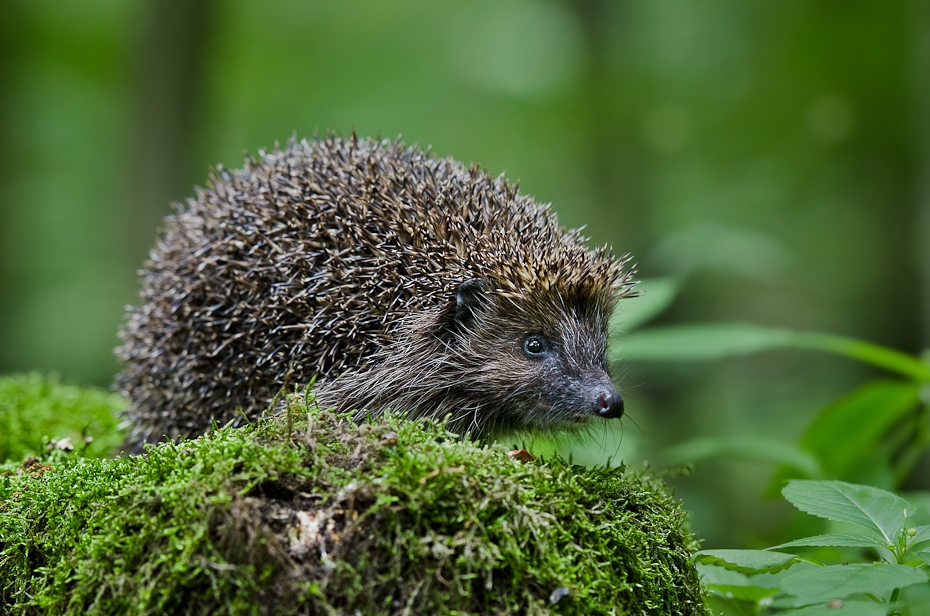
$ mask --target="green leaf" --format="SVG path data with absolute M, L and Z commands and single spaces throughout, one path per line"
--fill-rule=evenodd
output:
M 719 593 L 729 598 L 757 602 L 765 598 L 773 596 L 779 593 L 780 589 L 748 585 L 707 584 L 706 587 Z
M 776 576 L 767 575 L 762 578 L 753 578 L 753 583 L 750 583 L 750 578 L 744 574 L 718 566 L 697 563 L 696 567 L 703 585 L 708 588 L 727 598 L 756 602 L 767 597 L 774 596 L 780 592 L 775 581 Z M 766 585 L 758 584 L 763 578 L 768 584 Z
M 719 566 L 729 570 L 749 574 L 772 573 L 786 569 L 800 560 L 796 555 L 763 550 L 749 550 L 719 549 L 698 551 L 695 555 L 695 561 L 702 564 Z
M 835 565 L 788 573 L 781 579 L 781 589 L 805 602 L 827 601 L 864 593 L 868 593 L 878 596 L 888 595 L 897 588 L 927 581 L 927 575 L 923 571 L 904 565 L 881 563 L 883 564 L 859 564 Z
M 930 365 L 917 358 L 893 349 L 867 342 L 835 335 L 815 332 L 794 332 L 792 346 L 829 352 L 859 360 L 922 382 L 930 382 Z
M 808 537 L 773 546 L 768 549 L 777 549 L 789 547 L 817 546 L 826 547 L 879 547 L 883 548 L 887 546 L 886 542 L 881 540 L 873 534 L 868 535 L 864 534 L 826 534 Z
M 893 544 L 904 528 L 907 518 L 913 516 L 917 507 L 895 494 L 877 488 L 837 481 L 791 480 L 782 491 L 783 496 L 802 511 L 826 519 L 853 523 L 875 533 L 887 544 Z
M 822 475 L 818 461 L 814 456 L 792 444 L 769 438 L 742 436 L 716 438 L 706 437 L 690 440 L 671 447 L 666 452 L 667 461 L 671 464 L 697 461 L 713 457 L 726 456 L 758 461 L 788 465 L 810 477 L 818 477 Z
M 914 410 L 919 403 L 919 386 L 912 382 L 892 380 L 878 380 L 869 382 L 823 409 L 806 430 L 800 442 L 801 447 L 815 456 L 819 461 L 825 475 L 830 477 L 851 478 L 855 476 L 855 470 L 870 460 L 864 453 L 875 451 L 891 429 Z
M 750 584 L 748 576 L 738 572 L 725 569 L 721 567 L 712 565 L 707 565 L 697 562 L 696 567 L 702 583 L 706 586 L 713 584 L 721 585 L 740 586 L 745 586 Z
M 669 277 L 642 280 L 636 286 L 637 296 L 624 299 L 619 303 L 611 322 L 611 330 L 617 333 L 628 332 L 644 324 L 660 314 L 671 304 L 678 293 L 681 283 L 677 278 Z
M 799 609 L 780 613 L 789 616 L 887 616 L 893 606 L 886 603 L 877 603 L 873 601 L 842 601 L 840 605 L 826 604 L 805 607 Z
M 916 358 L 898 351 L 863 341 L 828 334 L 812 332 L 799 332 L 750 324 L 703 324 L 648 329 L 622 338 L 620 345 L 615 345 L 614 358 L 622 357 L 637 361 L 679 361 L 712 360 L 776 349 L 793 348 L 825 351 L 855 359 L 898 373 L 917 381 L 930 382 L 930 366 Z
M 634 361 L 712 360 L 790 346 L 790 332 L 745 324 L 701 325 L 673 326 L 644 330 L 625 337 L 613 348 Z

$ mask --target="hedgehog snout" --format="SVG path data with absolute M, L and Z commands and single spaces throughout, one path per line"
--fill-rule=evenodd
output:
M 599 416 L 606 419 L 623 417 L 624 409 L 624 402 L 621 396 L 617 390 L 612 387 L 610 389 L 597 391 L 595 393 L 595 398 L 593 406 L 593 411 Z

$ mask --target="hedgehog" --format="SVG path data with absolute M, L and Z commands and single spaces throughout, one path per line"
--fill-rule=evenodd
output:
M 512 431 L 568 429 L 585 425 L 592 418 L 621 417 L 624 403 L 610 376 L 607 358 L 608 322 L 618 300 L 633 294 L 634 280 L 629 256 L 615 257 L 609 247 L 589 248 L 581 231 L 562 228 L 548 205 L 538 203 L 504 178 L 395 140 L 374 141 L 352 135 L 291 141 L 247 159 L 241 170 L 214 167 L 206 184 L 172 214 L 141 272 L 140 305 L 129 308 L 116 353 L 124 365 L 113 386 L 130 401 L 126 414 L 132 425 L 126 449 L 140 451 L 144 442 L 201 436 L 215 424 L 236 424 L 262 416 L 281 390 L 315 382 L 315 399 L 321 406 L 354 413 L 362 420 L 390 411 L 445 420 L 450 432 L 481 438 Z

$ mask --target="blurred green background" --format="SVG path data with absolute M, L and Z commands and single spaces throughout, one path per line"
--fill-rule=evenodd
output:
M 402 138 L 520 180 L 522 190 L 554 205 L 564 225 L 586 227 L 593 240 L 634 254 L 643 277 L 679 276 L 683 290 L 658 324 L 743 321 L 852 335 L 914 353 L 930 345 L 930 24 L 926 2 L 791 0 L 770 3 L 631 0 L 320 1 L 168 0 L 9 0 L 0 5 L 0 373 L 33 370 L 58 373 L 66 382 L 107 385 L 118 368 L 112 354 L 124 305 L 135 301 L 136 277 L 162 217 L 206 178 L 210 164 L 240 165 L 243 153 L 318 130 Z M 817 410 L 870 375 L 867 368 L 833 357 L 785 352 L 709 364 L 640 364 L 631 356 L 619 368 L 628 409 L 621 450 L 605 433 L 598 447 L 637 464 L 669 446 L 698 435 L 764 434 L 794 442 Z M 750 544 L 782 523 L 784 504 L 763 500 L 771 466 L 736 459 L 702 463 L 676 484 L 708 546 Z M 926 469 L 908 480 L 911 488 L 930 488 Z

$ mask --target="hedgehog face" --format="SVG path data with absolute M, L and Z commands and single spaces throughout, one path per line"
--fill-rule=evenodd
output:
M 521 352 L 529 364 L 524 371 L 532 391 L 538 395 L 538 400 L 526 416 L 527 423 L 532 426 L 584 423 L 593 417 L 610 418 L 620 417 L 623 413 L 623 401 L 613 384 L 608 373 L 606 360 L 607 340 L 606 325 L 586 318 L 572 310 L 568 310 L 546 328 L 549 334 L 531 333 L 524 337 Z
M 607 367 L 607 317 L 601 307 L 606 303 L 549 290 L 537 295 L 524 297 L 496 296 L 486 283 L 468 281 L 460 286 L 457 296 L 456 320 L 460 328 L 456 352 L 467 368 L 463 378 L 469 392 L 483 400 L 494 400 L 494 429 L 545 429 L 573 427 L 594 417 L 613 418 L 623 415 L 623 401 L 609 377 Z

